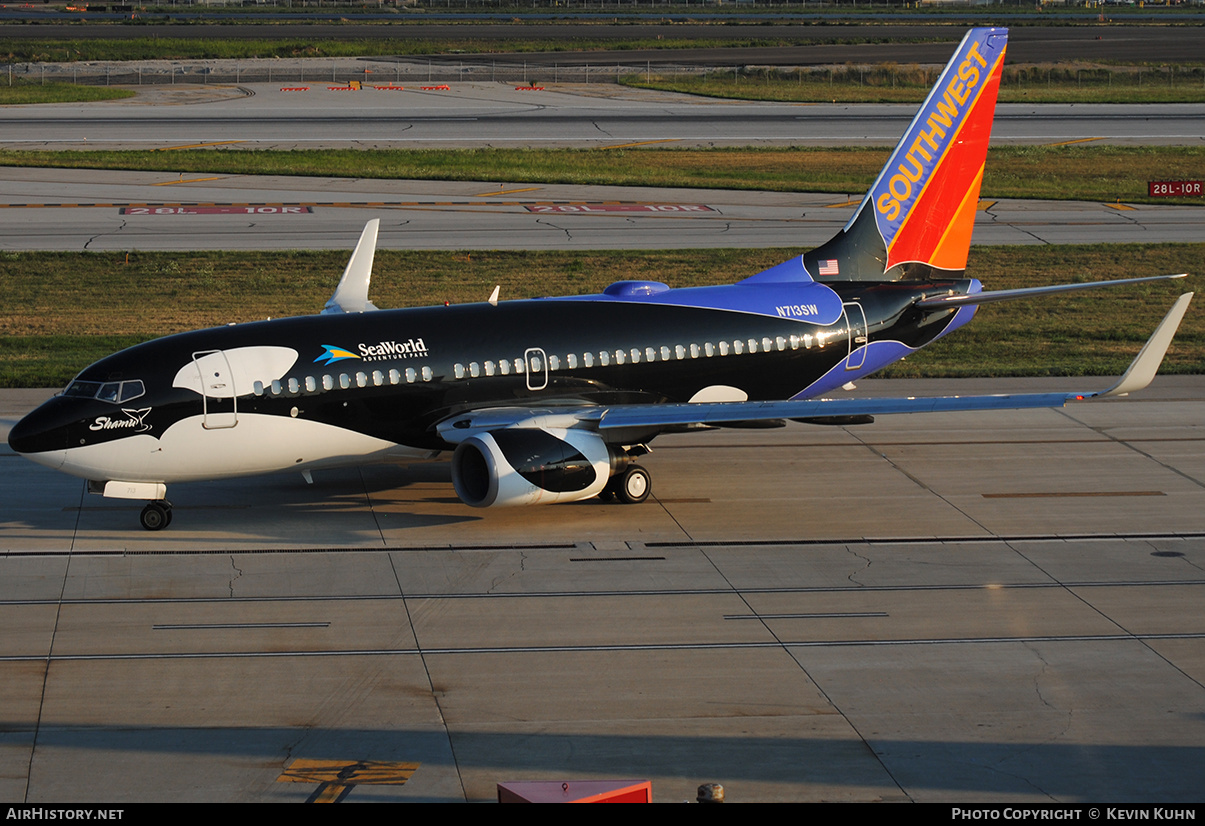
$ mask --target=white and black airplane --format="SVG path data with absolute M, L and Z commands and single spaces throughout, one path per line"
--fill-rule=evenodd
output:
M 455 492 L 468 506 L 485 507 L 574 501 L 599 496 L 637 503 L 650 495 L 650 476 L 635 461 L 659 433 L 702 425 L 745 425 L 791 419 L 821 424 L 867 423 L 875 414 L 1061 406 L 1074 399 L 1130 393 L 1151 381 L 1192 295 L 1181 296 L 1119 383 L 1099 392 L 909 399 L 822 399 L 823 395 L 914 352 L 968 322 L 980 303 L 1155 279 L 1151 278 L 990 292 L 964 275 L 1007 39 L 1006 29 L 982 28 L 969 31 L 852 219 L 823 246 L 732 285 L 678 289 L 653 281 L 619 281 L 597 295 L 510 301 L 464 305 L 378 311 L 367 298 L 378 223 L 368 222 L 334 295 L 320 315 L 241 324 L 174 335 L 123 350 L 84 369 L 67 388 L 12 427 L 10 447 L 37 462 L 89 480 L 90 490 L 112 497 L 147 500 L 140 523 L 153 531 L 171 523 L 166 485 L 294 469 L 307 476 L 313 468 L 362 463 L 400 454 L 427 455 L 451 450 Z

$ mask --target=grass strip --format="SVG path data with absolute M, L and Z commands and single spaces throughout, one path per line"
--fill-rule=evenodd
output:
M 620 83 L 629 86 L 718 98 L 810 103 L 921 103 L 941 73 L 937 67 L 889 64 L 881 65 L 784 68 L 755 67 L 676 75 L 639 74 L 620 77 Z M 1059 65 L 1008 66 L 1004 69 L 998 100 L 1003 103 L 1180 103 L 1205 101 L 1205 65 L 1136 65 L 1104 66 L 1083 64 Z
M 130 90 L 106 87 L 84 86 L 55 82 L 42 84 L 22 80 L 10 85 L 0 85 L 0 105 L 84 102 L 115 100 L 133 97 L 135 93 Z
M 868 188 L 886 160 L 889 150 L 878 148 L 787 148 L 657 149 L 559 149 L 361 150 L 344 149 L 287 151 L 220 149 L 164 151 L 44 151 L 0 150 L 0 166 L 144 170 L 177 173 L 232 174 L 469 181 L 823 192 L 860 195 Z M 1154 180 L 1200 179 L 1205 165 L 1205 147 L 1122 147 L 1081 145 L 1069 146 L 1022 146 L 993 148 L 989 153 L 982 195 L 987 198 L 1008 198 L 1200 204 L 1201 198 L 1149 198 L 1146 182 Z
M 7 299 L 0 313 L 0 387 L 63 386 L 80 368 L 113 351 L 155 337 L 201 327 L 318 312 L 334 288 L 349 253 L 337 251 L 314 252 L 98 253 L 0 252 L 0 281 Z M 1119 374 L 1178 294 L 1194 288 L 1192 279 L 1053 298 L 987 305 L 967 329 L 889 369 L 885 375 L 915 377 Z M 504 299 L 597 292 L 614 280 L 656 278 L 677 287 L 730 282 L 773 265 L 799 252 L 791 249 L 727 250 L 639 252 L 521 251 L 472 252 L 377 251 L 373 289 L 373 302 L 385 308 L 485 300 L 496 283 Z M 1187 271 L 1198 268 L 1205 254 L 1205 244 L 974 247 L 968 271 L 994 289 Z M 1205 311 L 1191 309 L 1164 366 L 1164 372 L 1205 373 Z

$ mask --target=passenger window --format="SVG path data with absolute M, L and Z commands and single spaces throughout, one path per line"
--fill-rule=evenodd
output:
M 389 380 L 390 385 L 398 385 L 401 381 L 401 373 L 396 369 L 391 369 L 388 374 Z
M 288 392 L 294 395 L 298 394 L 300 390 L 300 386 L 298 380 L 295 378 L 289 378 L 288 381 Z
M 704 345 L 704 352 L 706 357 L 710 357 L 714 356 L 715 352 L 715 348 L 714 344 L 710 342 L 706 342 Z
M 469 372 L 470 376 L 475 378 L 480 376 L 480 368 L 479 364 L 475 362 L 471 362 L 469 366 Z
M 273 380 L 271 383 L 271 391 L 273 395 L 281 395 L 283 391 L 281 383 L 279 380 Z
M 368 383 L 368 377 L 365 373 L 361 372 L 357 372 L 355 375 L 356 383 L 357 387 L 362 388 L 366 387 Z
M 407 368 L 405 372 L 405 378 L 407 383 L 412 383 L 416 381 L 417 375 L 416 371 L 412 368 Z
M 505 376 L 510 374 L 510 362 L 506 360 L 501 360 L 499 363 L 499 371 L 501 375 Z
M 496 364 L 492 361 L 485 361 L 484 366 L 485 376 L 494 376 L 496 371 Z
M 606 367 L 604 366 L 609 366 L 611 360 L 610 355 L 607 351 L 604 351 L 599 354 L 600 365 Z
M 372 375 L 372 379 L 373 385 L 378 387 L 383 386 L 385 382 L 384 375 L 381 371 L 373 371 Z
M 453 367 L 454 378 L 459 379 L 463 379 L 465 375 L 465 369 L 463 365 L 459 363 L 455 363 Z
M 350 388 L 351 384 L 350 378 L 348 374 L 340 374 L 339 379 L 339 384 L 340 388 L 346 390 Z
M 254 395 L 258 396 L 262 396 L 264 392 L 264 387 L 263 382 L 258 380 L 253 383 L 253 391 Z
M 329 391 L 333 390 L 335 386 L 333 376 L 329 375 L 323 375 L 322 380 L 322 385 L 324 390 Z
M 567 354 L 566 359 L 566 365 L 567 369 L 576 369 L 578 365 L 577 360 L 577 356 L 574 354 Z
M 588 352 L 583 354 L 583 365 L 587 368 L 593 367 L 594 359 L 593 354 Z
M 305 387 L 307 392 L 312 393 L 317 391 L 317 382 L 315 378 L 311 376 L 307 376 L 305 379 Z
M 721 341 L 719 344 L 719 351 L 721 356 L 725 356 L 728 355 L 730 349 L 728 343 L 725 341 Z
M 423 381 L 431 381 L 433 377 L 433 372 L 429 366 L 424 366 L 422 369 L 422 377 Z
M 555 355 L 548 356 L 548 360 L 549 370 L 555 371 L 560 369 L 560 364 L 559 357 Z

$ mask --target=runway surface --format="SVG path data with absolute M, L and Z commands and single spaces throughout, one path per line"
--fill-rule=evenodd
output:
M 82 484 L 2 451 L 0 638 L 0 797 L 9 801 L 305 801 L 318 783 L 282 782 L 295 760 L 359 766 L 347 800 L 492 800 L 495 782 L 525 779 L 650 778 L 657 801 L 691 800 L 698 782 L 722 781 L 731 801 L 770 800 L 1183 803 L 1199 801 L 1205 731 L 1205 441 L 1205 379 L 1170 376 L 1132 400 L 1074 405 L 1065 411 L 888 417 L 866 427 L 723 431 L 658 439 L 646 464 L 654 474 L 654 499 L 640 507 L 587 503 L 505 511 L 467 509 L 454 499 L 444 462 L 316 473 L 313 487 L 290 475 L 174 487 L 175 522 L 160 535 L 136 528 L 137 505 L 86 496 Z M 1060 379 L 993 382 L 863 382 L 859 392 L 920 394 L 1068 387 Z M 9 423 L 47 391 L 0 393 L 0 415 Z
M 809 247 L 825 242 L 849 220 L 858 202 L 847 196 L 766 192 L 515 184 L 504 182 L 425 182 L 0 168 L 0 250 L 65 250 L 352 249 L 366 221 L 381 218 L 379 247 L 393 249 L 623 249 Z M 980 244 L 1200 242 L 1202 207 L 1035 201 L 983 200 L 976 218 L 975 241 Z
M 98 103 L 0 107 L 0 146 L 12 149 L 82 149 L 179 148 L 206 144 L 260 149 L 515 146 L 593 147 L 655 142 L 677 146 L 822 145 L 894 145 L 916 112 L 915 104 L 789 104 L 721 100 L 622 88 L 609 83 L 550 84 L 543 89 L 523 90 L 512 84 L 481 82 L 449 83 L 447 89 L 422 90 L 421 84 L 406 83 L 403 90 L 331 90 L 329 82 L 293 80 L 233 87 L 148 87 L 133 100 Z M 1091 140 L 1100 143 L 1154 145 L 1200 145 L 1205 135 L 1205 104 L 1119 105 L 1097 104 L 1055 105 L 1003 104 L 998 107 L 992 137 L 995 143 L 1036 144 Z M 389 64 L 380 64 L 374 79 L 382 86 L 393 85 Z

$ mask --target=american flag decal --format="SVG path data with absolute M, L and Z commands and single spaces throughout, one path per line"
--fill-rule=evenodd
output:
M 819 262 L 819 276 L 834 276 L 839 275 L 839 264 L 837 259 L 827 259 Z

